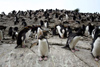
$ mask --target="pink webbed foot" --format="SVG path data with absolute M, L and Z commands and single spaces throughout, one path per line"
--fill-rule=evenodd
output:
M 45 62 L 48 58 L 46 55 L 44 58 Z
M 22 48 L 25 48 L 27 46 L 23 45 Z
M 99 59 L 100 61 L 100 56 Z
M 75 51 L 80 51 L 77 49 L 75 49 Z
M 44 59 L 41 57 L 40 56 L 39 61 L 42 61 Z
M 99 61 L 99 59 L 97 58 L 95 58 L 95 61 Z
M 75 50 L 70 50 L 73 52 L 75 52 Z

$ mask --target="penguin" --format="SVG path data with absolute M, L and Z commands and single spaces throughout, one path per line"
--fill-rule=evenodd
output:
M 75 33 L 73 33 L 69 34 L 66 44 L 63 48 L 69 48 L 69 50 L 73 51 L 71 52 L 80 51 L 77 49 L 75 49 L 75 47 L 77 43 L 83 35 L 82 34 L 82 29 L 78 28 L 80 29 Z
M 13 27 L 10 27 L 8 33 L 9 36 L 12 36 L 13 32 Z
M 49 47 L 48 40 L 44 37 L 46 36 L 42 35 L 38 38 L 38 56 L 40 57 L 39 60 L 40 61 L 45 60 L 45 62 L 48 58 L 49 51 Z
M 57 34 L 56 30 L 57 32 L 56 27 L 52 27 L 54 28 L 51 28 L 51 31 L 53 36 L 56 35 L 57 35 Z
M 13 33 L 12 34 L 12 38 L 13 40 L 17 39 L 18 33 L 18 27 L 14 27 Z
M 89 26 L 86 26 L 85 31 L 85 36 L 88 36 L 89 34 L 88 30 L 89 32 Z
M 22 19 L 22 25 L 24 25 L 24 27 L 28 25 L 27 24 L 25 20 L 26 19 Z
M 63 25 L 57 25 L 56 28 L 58 32 L 60 38 L 62 38 L 66 37 L 66 31 Z
M 70 36 L 68 35 L 72 33 L 72 30 L 69 25 L 66 29 L 66 37 Z
M 40 27 L 38 27 L 37 30 L 37 40 L 42 34 L 43 36 L 43 29 Z
M 37 30 L 39 26 L 32 25 L 32 31 L 33 33 L 37 32 Z
M 96 26 L 93 30 L 91 36 L 92 34 L 92 39 L 93 39 L 97 28 L 100 29 L 100 26 Z
M 46 20 L 44 23 L 44 27 L 47 28 L 48 28 L 48 22 Z
M 88 24 L 86 27 L 85 32 L 86 37 L 87 36 L 91 35 L 94 28 L 95 28 L 93 24 L 89 23 Z
M 25 47 L 25 45 L 24 45 L 26 40 L 30 38 L 29 37 L 31 33 L 32 26 L 26 26 L 25 28 L 21 30 L 18 34 L 17 41 L 17 47 L 16 45 L 15 49 L 20 46 L 23 47 Z
M 91 35 L 93 30 L 95 27 L 93 24 L 90 24 L 89 27 L 89 34 Z
M 19 18 L 16 16 L 14 19 L 14 25 L 17 25 L 19 22 Z
M 43 26 L 44 24 L 44 23 L 41 19 L 40 21 L 40 25 Z
M 67 14 L 66 15 L 66 19 L 68 22 L 68 18 L 69 18 Z
M 92 56 L 95 58 L 95 62 L 96 61 L 100 60 L 100 29 L 97 27 L 96 26 L 95 33 L 91 46 L 91 52 Z
M 84 36 L 86 26 L 83 24 L 81 28 L 82 28 L 83 32 L 82 32 Z

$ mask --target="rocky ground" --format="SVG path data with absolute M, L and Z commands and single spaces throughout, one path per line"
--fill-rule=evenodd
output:
M 82 39 L 77 43 L 76 48 L 80 50 L 81 51 L 78 51 L 74 53 L 73 54 L 70 50 L 64 49 L 61 48 L 65 45 L 67 39 L 61 39 L 57 36 L 55 36 L 50 38 L 49 37 L 48 41 L 50 45 L 50 48 L 49 57 L 47 61 L 39 61 L 37 49 L 39 48 L 37 47 L 39 46 L 35 45 L 31 48 L 20 48 L 16 49 L 14 48 L 16 45 L 16 43 L 10 44 L 4 43 L 1 45 L 0 46 L 0 67 L 99 67 L 100 65 L 100 61 L 96 62 L 93 57 L 92 57 L 90 53 L 92 52 L 90 52 L 91 46 L 90 47 L 91 39 Z M 31 43 L 26 43 L 29 44 Z M 86 38 L 85 36 L 84 38 Z

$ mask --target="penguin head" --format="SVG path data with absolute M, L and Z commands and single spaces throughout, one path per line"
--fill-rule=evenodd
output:
M 96 36 L 100 37 L 100 30 L 98 26 L 95 28 L 95 36 Z
M 17 31 L 18 31 L 18 27 L 14 27 L 14 30 Z
M 42 35 L 37 38 L 41 40 L 45 38 L 45 36 L 43 35 Z
M 24 29 L 28 30 L 32 29 L 32 26 L 26 26 Z
M 85 34 L 81 33 L 84 31 L 83 30 L 82 28 L 79 28 L 76 33 L 78 36 L 83 36 Z

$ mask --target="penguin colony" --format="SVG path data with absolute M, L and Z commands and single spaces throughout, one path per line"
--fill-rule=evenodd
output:
M 9 37 L 12 37 L 12 39 L 17 41 L 16 44 L 17 44 L 15 48 L 16 50 L 18 47 L 25 48 L 25 44 L 26 42 L 29 38 L 32 33 L 35 34 L 35 39 L 39 40 L 38 41 L 38 56 L 40 57 L 39 59 L 40 61 L 49 59 L 48 58 L 48 54 L 50 49 L 49 48 L 49 44 L 45 34 L 50 34 L 51 31 L 53 33 L 51 33 L 54 37 L 55 35 L 62 39 L 64 38 L 68 39 L 66 41 L 66 45 L 61 49 L 68 49 L 72 51 L 72 52 L 79 51 L 79 50 L 75 48 L 75 47 L 77 43 L 83 36 L 88 37 L 92 37 L 93 41 L 92 39 L 91 48 L 91 54 L 95 59 L 96 61 L 100 60 L 100 29 L 99 25 L 96 24 L 98 22 L 100 22 L 100 14 L 98 13 L 93 13 L 95 14 L 89 13 L 78 13 L 74 11 L 61 10 L 57 9 L 56 10 L 48 9 L 45 11 L 42 9 L 39 10 L 33 11 L 34 10 L 30 10 L 23 12 L 25 11 L 18 11 L 18 12 L 14 10 L 10 13 L 7 14 L 9 15 L 4 14 L 0 14 L 0 18 L 1 18 L 3 22 L 3 17 L 12 18 L 13 18 L 13 26 L 10 26 L 8 32 Z M 7 27 L 8 26 L 0 25 L 0 40 L 1 42 L 4 38 L 4 34 L 3 33 Z M 26 21 L 27 18 L 34 21 L 34 23 L 30 24 Z M 44 32 L 44 30 L 43 28 L 47 29 L 51 29 L 48 31 Z M 54 24 L 54 26 L 50 26 L 50 24 Z M 70 21 L 69 17 L 73 19 Z M 87 22 L 88 20 L 88 23 L 86 24 L 83 23 Z M 75 25 L 78 25 L 78 27 L 75 27 Z M 74 24 L 72 27 L 71 24 Z M 95 22 L 95 23 L 94 25 L 93 22 Z

